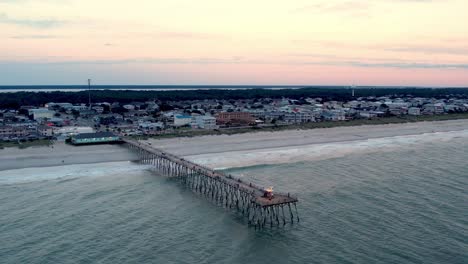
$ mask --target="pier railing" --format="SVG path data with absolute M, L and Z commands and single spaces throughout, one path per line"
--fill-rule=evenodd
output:
M 263 188 L 257 185 L 232 176 L 223 172 L 217 171 L 210 168 L 193 162 L 135 140 L 123 139 L 127 146 L 137 152 L 141 162 L 150 165 L 160 173 L 167 176 L 177 178 L 184 184 L 195 192 L 203 195 L 221 205 L 228 208 L 234 208 L 247 218 L 249 224 L 259 228 L 263 227 L 269 224 L 270 226 L 283 224 L 284 225 L 289 222 L 299 221 L 296 204 L 298 200 L 296 196 L 290 194 L 276 192 L 272 194 Z

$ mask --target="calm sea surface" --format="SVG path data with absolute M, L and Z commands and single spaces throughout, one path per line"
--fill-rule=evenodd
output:
M 173 181 L 153 174 L 145 166 L 124 162 L 27 169 L 0 172 L 0 263 L 417 263 L 468 263 L 468 143 L 466 138 L 456 138 L 448 141 L 428 143 L 390 151 L 350 154 L 344 157 L 299 163 L 245 168 L 229 171 L 262 184 L 274 184 L 277 189 L 298 193 L 300 200 L 298 206 L 301 222 L 293 226 L 257 231 L 246 226 L 240 216 L 214 205 Z

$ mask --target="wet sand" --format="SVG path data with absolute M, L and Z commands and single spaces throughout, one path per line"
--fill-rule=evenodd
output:
M 24 149 L 14 148 L 6 148 L 0 150 L 0 170 L 6 170 L 22 168 L 55 166 L 75 164 L 83 164 L 107 162 L 136 160 L 137 159 L 136 155 L 123 146 L 117 145 L 103 145 L 81 146 L 73 146 L 62 143 L 56 143 L 51 147 L 33 147 Z
M 153 146 L 163 149 L 174 154 L 183 156 L 193 161 L 217 168 L 239 167 L 266 164 L 286 163 L 311 160 L 315 160 L 321 157 L 325 158 L 353 153 L 357 150 L 364 151 L 371 149 L 397 147 L 417 143 L 429 143 L 434 140 L 441 140 L 445 138 L 459 136 L 455 133 L 446 133 L 453 131 L 461 133 L 468 132 L 468 120 L 451 120 L 449 121 L 427 122 L 400 124 L 375 125 L 348 127 L 341 127 L 305 130 L 290 130 L 275 132 L 262 132 L 232 135 L 207 136 L 188 138 L 177 138 L 157 140 L 153 139 L 149 140 Z

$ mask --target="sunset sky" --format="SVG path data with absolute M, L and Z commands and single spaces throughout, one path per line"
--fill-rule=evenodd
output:
M 468 0 L 293 0 L 289 1 L 263 0 L 131 0 L 0 0 L 0 85 L 84 84 L 89 77 L 96 84 L 267 84 L 332 85 L 409 85 L 432 86 L 468 86 Z

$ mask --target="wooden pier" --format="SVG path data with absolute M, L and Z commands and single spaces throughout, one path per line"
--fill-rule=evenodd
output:
M 223 207 L 235 209 L 248 219 L 248 224 L 260 228 L 267 226 L 277 226 L 300 221 L 296 205 L 298 199 L 290 194 L 280 193 L 270 193 L 266 190 L 254 184 L 246 182 L 242 180 L 212 169 L 192 162 L 135 140 L 123 139 L 124 143 L 131 149 L 136 151 L 142 163 L 152 165 L 152 167 L 165 176 L 177 178 L 185 185 L 194 191 L 205 196 Z

